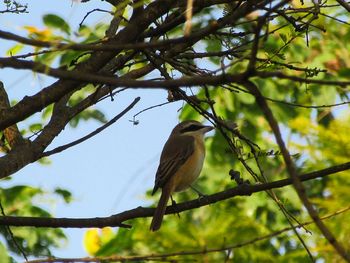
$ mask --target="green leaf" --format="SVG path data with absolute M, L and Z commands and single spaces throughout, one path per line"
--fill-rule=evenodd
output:
M 50 165 L 52 163 L 51 159 L 50 159 L 47 157 L 42 157 L 44 158 L 40 158 L 38 161 L 40 164 L 45 165 Z
M 350 68 L 341 68 L 338 72 L 339 76 L 342 77 L 349 78 L 350 76 Z
M 6 214 L 10 216 L 23 216 L 46 217 L 51 217 L 51 214 L 46 210 L 37 205 L 40 200 L 44 200 L 45 204 L 47 204 L 47 193 L 42 190 L 43 189 L 22 185 L 18 185 L 10 188 L 0 188 L 1 201 Z M 12 228 L 13 234 L 17 242 L 22 248 L 25 253 L 34 256 L 40 255 L 41 256 L 47 256 L 51 255 L 50 249 L 56 247 L 60 246 L 62 242 L 66 239 L 64 233 L 59 229 L 47 229 L 41 228 L 37 229 L 33 228 Z M 0 227 L 0 233 L 7 241 L 7 250 L 18 254 L 19 252 L 17 248 L 12 241 L 13 237 L 11 237 L 6 229 Z M 6 262 L 6 254 L 3 250 L 2 244 L 0 242 L 0 262 Z
M 218 39 L 211 39 L 207 41 L 207 45 L 206 50 L 208 52 L 217 52 L 222 50 L 222 44 L 220 40 Z M 220 58 L 218 57 L 210 57 L 210 59 L 213 63 L 218 64 L 220 63 Z
M 132 246 L 133 242 L 133 241 L 132 237 L 135 232 L 135 228 L 129 229 L 119 228 L 117 233 L 114 238 L 113 238 L 108 242 L 105 244 L 97 251 L 96 256 L 101 256 L 112 255 L 116 253 L 117 252 L 121 252 L 128 248 L 128 247 Z
M 54 192 L 63 198 L 66 203 L 70 203 L 72 200 L 72 196 L 71 192 L 70 192 L 67 190 L 60 188 L 56 188 Z
M 41 130 L 43 126 L 42 127 L 42 123 L 34 123 L 33 125 L 32 123 L 29 127 L 29 130 L 32 132 L 36 132 Z
M 42 118 L 43 120 L 47 120 L 52 114 L 53 108 L 53 104 L 51 104 L 47 106 L 44 110 L 42 114 Z
M 243 92 L 239 92 L 241 93 L 237 94 L 237 99 L 245 104 L 252 104 L 256 101 L 255 100 L 254 96 L 248 93 Z
M 67 66 L 71 66 L 78 63 L 79 62 L 81 62 L 81 60 L 89 58 L 90 54 L 86 53 L 87 52 L 73 51 L 67 51 L 61 56 L 60 61 L 60 66 L 66 65 Z
M 287 39 L 286 35 L 281 33 L 280 36 L 283 42 L 286 43 L 287 41 Z
M 20 43 L 19 43 L 15 45 L 8 50 L 7 49 L 6 55 L 9 56 L 17 55 L 24 47 L 24 45 Z
M 43 21 L 46 26 L 53 28 L 58 29 L 64 32 L 68 35 L 70 34 L 70 27 L 65 21 L 65 20 L 58 16 L 53 14 L 48 14 L 43 16 Z
M 107 121 L 104 114 L 100 110 L 94 109 L 88 109 L 80 113 L 69 122 L 70 125 L 75 128 L 76 127 L 77 127 L 81 119 L 87 121 L 91 119 L 97 120 L 98 121 L 102 123 L 106 123 Z
M 198 119 L 200 115 L 190 106 L 189 105 L 185 105 L 182 110 L 180 114 L 180 119 L 183 120 L 196 120 Z
M 335 103 L 336 95 L 336 88 L 331 86 L 325 87 L 322 91 L 319 85 L 310 85 L 310 88 L 312 91 L 313 92 L 312 99 L 313 100 L 315 105 L 320 105 L 318 106 L 334 104 Z

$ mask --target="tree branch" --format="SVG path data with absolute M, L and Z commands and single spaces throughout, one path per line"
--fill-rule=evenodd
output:
M 56 102 L 66 94 L 79 88 L 82 82 L 97 83 L 101 83 L 111 85 L 117 85 L 126 86 L 122 83 L 115 82 L 112 77 L 100 76 L 97 78 L 93 77 L 96 73 L 125 48 L 125 45 L 136 42 L 145 30 L 158 18 L 167 12 L 173 5 L 186 6 L 186 0 L 176 2 L 169 0 L 160 0 L 150 3 L 140 15 L 131 20 L 125 28 L 118 32 L 116 36 L 108 40 L 106 44 L 114 45 L 113 51 L 95 51 L 88 60 L 77 65 L 75 69 L 70 72 L 62 71 L 58 69 L 53 69 L 41 64 L 25 61 L 19 62 L 13 59 L 0 59 L 0 66 L 11 66 L 18 69 L 21 68 L 31 69 L 35 72 L 45 73 L 50 72 L 51 75 L 62 79 L 32 96 L 28 96 L 8 110 L 0 113 L 0 129 L 6 127 L 24 119 L 32 114 L 41 110 L 51 103 Z M 247 2 L 234 12 L 199 30 L 191 35 L 192 41 L 180 43 L 176 50 L 173 47 L 169 53 L 176 53 L 178 49 L 182 50 L 192 44 L 213 33 L 218 29 L 222 28 L 245 16 L 251 12 L 258 9 L 270 2 L 266 0 L 265 1 Z M 225 2 L 221 0 L 196 0 L 196 6 L 204 5 L 210 3 L 215 4 Z M 164 83 L 153 83 L 153 87 L 158 87 Z M 134 87 L 143 87 L 142 83 L 136 83 Z M 115 46 L 120 44 L 120 49 L 116 49 Z M 209 85 L 212 83 L 204 83 Z M 170 83 L 169 85 L 175 86 Z M 128 86 L 128 83 L 124 83 Z
M 120 256 L 98 257 L 72 258 L 51 258 L 32 260 L 27 263 L 53 263 L 70 262 L 68 263 L 77 262 L 90 262 L 113 261 L 131 261 L 142 260 L 153 260 L 160 259 L 164 260 L 169 259 L 172 263 L 171 258 L 175 256 L 194 255 L 202 255 L 210 253 L 222 252 L 224 251 L 231 250 L 243 247 L 277 236 L 290 231 L 294 228 L 291 227 L 287 227 L 268 234 L 245 241 L 238 243 L 217 247 L 211 248 L 206 247 L 202 249 L 189 251 L 181 251 L 163 254 L 142 255 L 138 256 Z M 347 212 L 350 210 L 350 206 L 328 215 L 321 217 L 321 220 L 326 220 L 342 214 Z M 300 228 L 307 225 L 314 224 L 314 221 L 308 221 L 300 224 L 295 227 Z
M 349 12 L 350 12 L 350 6 L 346 1 L 342 0 L 336 0 L 337 2 Z
M 80 82 L 61 80 L 42 90 L 35 95 L 26 97 L 8 110 L 0 112 L 0 118 L 1 122 L 0 126 L 0 130 L 9 126 L 41 110 L 50 104 L 56 102 L 66 94 L 79 88 Z M 115 37 L 109 40 L 109 44 L 126 44 L 135 42 L 139 38 L 140 34 L 148 28 L 150 24 L 165 13 L 177 3 L 171 0 L 157 0 L 150 3 L 141 15 L 129 21 L 128 25 L 118 32 Z M 87 75 L 92 75 L 100 70 L 112 59 L 121 52 L 121 49 L 117 49 L 109 52 L 94 52 L 87 61 L 82 62 L 70 73 L 79 72 L 83 72 Z
M 138 97 L 134 99 L 134 100 L 130 105 L 117 115 L 114 117 L 108 122 L 94 131 L 83 137 L 77 140 L 67 144 L 58 147 L 52 150 L 44 152 L 41 157 L 44 157 L 52 155 L 63 151 L 67 149 L 83 142 L 87 140 L 101 132 L 108 127 L 113 124 L 119 119 L 123 116 L 129 111 L 140 101 L 140 97 Z
M 277 143 L 278 144 L 285 162 L 287 169 L 289 175 L 292 180 L 294 186 L 300 199 L 317 226 L 324 236 L 339 254 L 344 259 L 348 262 L 350 262 L 350 257 L 344 248 L 336 239 L 333 235 L 320 219 L 318 213 L 309 200 L 306 193 L 306 190 L 301 182 L 300 178 L 298 177 L 296 169 L 292 160 L 289 152 L 285 145 L 277 122 L 273 114 L 266 101 L 254 83 L 247 81 L 244 86 L 255 96 L 257 103 L 261 109 L 271 128 L 275 136 Z
M 4 178 L 12 174 L 25 166 L 30 163 L 34 162 L 43 157 L 50 155 L 43 153 L 45 149 L 51 142 L 61 131 L 71 119 L 77 112 L 76 111 L 72 112 L 76 108 L 70 108 L 66 107 L 58 110 L 62 111 L 58 114 L 53 114 L 53 115 L 50 121 L 45 127 L 40 135 L 31 143 L 22 147 L 15 149 L 5 156 L 0 158 L 0 167 L 2 168 L 0 171 L 0 178 Z M 71 144 L 64 146 L 60 147 L 56 148 L 52 154 L 63 150 L 89 138 L 106 128 L 127 113 L 139 100 L 137 97 L 134 101 L 119 114 L 115 117 L 108 123 L 98 129 L 94 132 Z M 91 104 L 84 104 L 85 107 L 89 106 Z M 86 109 L 85 108 L 79 107 L 80 110 Z
M 83 218 L 48 218 L 26 217 L 16 217 L 12 216 L 0 217 L 0 225 L 17 226 L 47 227 L 56 228 L 62 227 L 65 228 L 76 228 L 99 227 L 114 226 L 127 227 L 127 225 L 122 225 L 124 221 L 132 219 L 147 217 L 152 217 L 154 213 L 154 208 L 150 208 L 138 207 L 124 212 L 107 217 Z M 243 185 L 233 188 L 198 199 L 180 203 L 175 206 L 168 206 L 165 214 L 177 214 L 177 213 L 201 207 L 238 196 L 248 196 L 255 193 L 271 189 L 284 187 L 292 184 L 292 179 L 290 178 L 267 183 L 254 185 Z M 300 181 L 306 181 L 336 173 L 350 169 L 350 162 L 348 162 L 343 164 L 334 166 L 321 170 L 301 175 L 298 177 Z
M 297 82 L 309 84 L 313 84 L 326 85 L 324 86 L 331 85 L 343 87 L 350 85 L 350 81 L 341 81 L 331 80 L 313 79 L 305 77 L 305 78 L 294 76 L 296 75 L 288 75 L 281 72 L 276 71 L 276 72 L 261 71 L 257 71 L 255 74 L 259 77 L 264 78 L 269 78 L 288 79 Z
M 5 138 L 9 145 L 10 149 L 11 149 L 19 145 L 26 143 L 26 141 L 22 136 L 16 124 L 13 124 L 7 128 L 3 130 L 3 131 Z M 0 80 L 0 111 L 6 110 L 10 108 L 10 102 L 6 91 L 2 82 Z

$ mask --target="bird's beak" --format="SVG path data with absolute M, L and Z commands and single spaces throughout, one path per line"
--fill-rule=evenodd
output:
M 203 126 L 202 131 L 203 129 L 203 133 L 206 133 L 214 129 L 214 127 L 210 126 Z

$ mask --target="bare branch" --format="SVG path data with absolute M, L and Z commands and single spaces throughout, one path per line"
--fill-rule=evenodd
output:
M 346 1 L 342 0 L 336 0 L 337 2 L 349 12 L 350 12 L 350 6 Z
M 123 116 L 130 110 L 140 101 L 140 97 L 137 97 L 132 103 L 121 112 L 110 120 L 109 122 L 98 128 L 94 131 L 83 137 L 77 140 L 72 142 L 56 148 L 52 150 L 44 152 L 41 157 L 44 157 L 52 155 L 63 151 L 67 149 L 83 142 L 87 140 L 101 132 L 105 129 L 107 128 L 114 123 Z
M 305 188 L 301 182 L 300 178 L 298 177 L 297 172 L 289 152 L 285 145 L 277 122 L 273 114 L 266 101 L 263 97 L 259 90 L 254 83 L 247 81 L 245 86 L 255 97 L 258 104 L 266 118 L 275 136 L 277 143 L 279 146 L 287 168 L 287 170 L 300 199 L 304 205 L 308 212 L 311 217 L 324 236 L 339 254 L 341 256 L 347 261 L 350 262 L 350 255 L 346 251 L 342 245 L 338 242 L 334 236 L 324 224 L 320 219 L 318 214 L 316 210 L 312 204 L 308 199 Z
M 258 71 L 255 75 L 264 78 L 271 78 L 275 77 L 281 79 L 288 79 L 297 82 L 309 84 L 313 84 L 326 85 L 324 86 L 331 85 L 343 87 L 350 85 L 350 81 L 325 80 L 319 79 L 315 79 L 304 77 L 306 78 L 299 77 L 292 75 L 288 75 L 278 71 L 274 72 Z
M 247 246 L 280 235 L 288 232 L 292 230 L 292 227 L 287 227 L 282 229 L 275 231 L 269 234 L 254 238 L 250 240 L 238 243 L 222 246 L 215 248 L 205 248 L 198 250 L 188 251 L 184 251 L 162 254 L 158 254 L 134 256 L 118 256 L 102 257 L 70 258 L 51 258 L 32 260 L 27 263 L 43 263 L 76 262 L 90 262 L 113 261 L 127 261 L 131 260 L 135 261 L 142 260 L 171 259 L 176 256 L 193 255 L 204 255 L 209 253 L 213 253 L 225 251 L 239 248 Z M 320 218 L 322 220 L 326 220 L 350 211 L 350 206 Z M 300 224 L 295 227 L 300 228 L 307 225 L 314 224 L 314 221 L 308 221 Z
M 19 145 L 26 143 L 26 142 L 22 136 L 16 124 L 14 124 L 9 127 L 3 130 L 4 136 L 8 143 L 10 148 L 13 148 Z M 10 104 L 7 93 L 2 82 L 0 80 L 0 111 L 6 110 L 10 108 Z
M 0 225 L 19 226 L 46 227 L 57 228 L 61 227 L 66 228 L 76 228 L 99 227 L 113 226 L 128 227 L 128 225 L 123 225 L 124 221 L 137 218 L 152 217 L 154 213 L 154 208 L 147 208 L 139 207 L 134 209 L 128 210 L 118 214 L 113 215 L 109 217 L 89 218 L 48 218 L 26 217 L 13 217 L 9 216 L 5 217 L 0 217 Z M 252 185 L 244 184 L 237 187 L 233 188 L 198 199 L 177 204 L 176 206 L 168 206 L 165 214 L 175 214 L 192 209 L 201 207 L 237 196 L 248 196 L 255 193 L 271 189 L 284 187 L 292 184 L 292 179 L 290 178 L 267 183 Z M 298 177 L 300 181 L 306 181 L 326 176 L 346 170 L 350 169 L 350 162 L 348 162 L 343 164 L 301 175 Z

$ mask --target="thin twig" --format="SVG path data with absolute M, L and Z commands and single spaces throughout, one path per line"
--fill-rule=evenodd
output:
M 172 101 L 169 101 L 162 103 L 148 107 L 138 112 L 134 115 L 133 116 L 133 121 L 135 121 L 136 116 L 140 115 L 140 114 L 152 109 L 163 106 L 174 102 Z
M 222 246 L 215 248 L 204 248 L 199 250 L 187 251 L 182 251 L 170 253 L 162 254 L 143 255 L 137 256 L 123 256 L 125 257 L 118 256 L 87 258 L 55 258 L 39 259 L 30 261 L 27 263 L 47 263 L 70 262 L 90 262 L 113 261 L 128 261 L 133 260 L 133 261 L 145 259 L 146 260 L 167 259 L 171 257 L 189 255 L 202 255 L 211 253 L 215 253 L 239 248 L 254 244 L 254 243 L 268 239 L 283 234 L 292 230 L 292 227 L 287 227 L 268 234 L 260 236 L 250 240 L 239 243 Z M 336 216 L 340 215 L 349 211 L 350 207 L 345 208 L 320 218 L 322 220 L 326 220 Z M 314 224 L 314 221 L 308 221 L 300 224 L 295 227 L 299 228 L 308 225 Z
M 21 255 L 22 255 L 26 262 L 28 262 L 28 259 L 23 249 L 19 243 L 17 242 L 15 237 L 10 227 L 11 226 L 5 225 L 5 227 L 10 236 L 11 239 L 13 243 Z M 2 216 L 6 216 L 4 209 L 2 205 L 1 198 L 0 201 L 0 209 Z
M 273 102 L 282 104 L 293 107 L 310 108 L 316 108 L 314 109 L 321 108 L 329 108 L 334 107 L 341 106 L 345 105 L 350 104 L 350 101 L 347 101 L 333 104 L 319 105 L 307 105 L 295 103 L 293 103 L 285 101 L 278 100 L 267 97 L 264 96 L 265 99 Z
M 103 131 L 105 129 L 114 123 L 123 116 L 130 110 L 140 101 L 140 97 L 136 97 L 133 102 L 121 112 L 110 120 L 109 122 L 98 128 L 94 131 L 83 137 L 70 143 L 60 146 L 52 150 L 42 153 L 41 157 L 46 157 L 63 151 L 67 149 L 83 142 Z
M 88 16 L 92 13 L 95 12 L 100 12 L 109 13 L 110 15 L 114 15 L 114 12 L 112 12 L 108 10 L 104 10 L 99 8 L 96 8 L 92 10 L 88 12 L 87 12 L 82 20 L 79 24 L 79 28 L 80 27 L 84 24 L 83 23 Z

